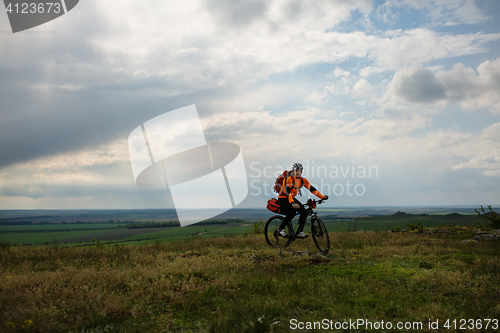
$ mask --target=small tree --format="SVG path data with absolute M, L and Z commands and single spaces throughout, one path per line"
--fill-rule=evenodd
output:
M 420 220 L 417 220 L 419 221 L 415 224 L 416 223 L 408 223 L 407 226 L 409 230 L 414 232 L 423 233 L 425 227 L 422 225 Z
M 261 219 L 258 221 L 254 222 L 254 223 L 251 230 L 246 234 L 254 234 L 259 235 L 264 234 L 264 230 L 265 222 Z
M 499 215 L 492 210 L 491 205 L 488 205 L 489 212 L 486 212 L 482 205 L 481 208 L 481 212 L 476 209 L 475 210 L 476 214 L 478 215 L 478 219 L 476 219 L 480 227 L 491 228 L 496 229 L 500 229 L 500 215 Z

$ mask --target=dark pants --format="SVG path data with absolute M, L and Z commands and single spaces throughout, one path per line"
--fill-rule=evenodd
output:
M 300 215 L 299 220 L 299 226 L 297 232 L 298 233 L 302 232 L 306 221 L 307 213 L 303 205 L 298 200 L 294 198 L 294 202 L 300 205 L 298 209 L 293 208 L 292 204 L 288 202 L 288 198 L 278 198 L 278 203 L 281 208 L 281 214 L 286 215 L 280 227 L 283 230 L 289 222 L 293 219 L 298 211 Z

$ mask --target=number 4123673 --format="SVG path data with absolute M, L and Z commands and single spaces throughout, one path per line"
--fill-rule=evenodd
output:
M 465 319 L 461 319 L 457 320 L 457 319 L 452 320 L 448 319 L 444 324 L 443 327 L 447 329 L 461 330 L 472 329 L 486 329 L 490 328 L 495 330 L 499 328 L 499 319 L 476 319 L 478 320 L 471 319 L 467 320 Z
M 16 4 L 9 3 L 6 8 L 7 13 L 12 14 L 10 13 L 21 14 L 34 14 L 53 13 L 57 14 L 61 12 L 62 8 L 60 3 L 45 2 L 47 3 L 14 3 Z

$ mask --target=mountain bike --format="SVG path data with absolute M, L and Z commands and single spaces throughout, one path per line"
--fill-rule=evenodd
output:
M 293 240 L 300 238 L 296 236 L 299 234 L 295 232 L 291 221 L 286 225 L 285 230 L 287 236 L 283 237 L 278 233 L 278 229 L 285 217 L 281 215 L 274 215 L 268 219 L 265 225 L 264 232 L 266 241 L 271 247 L 286 248 Z M 309 217 L 311 228 L 311 234 L 315 244 L 321 253 L 327 253 L 329 250 L 330 244 L 328 232 L 322 220 L 318 217 L 316 212 L 313 211 L 317 204 L 321 204 L 325 200 L 315 200 L 309 199 L 305 205 L 307 214 L 306 221 Z

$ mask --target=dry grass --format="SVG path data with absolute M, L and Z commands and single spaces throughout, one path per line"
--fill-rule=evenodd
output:
M 181 242 L 141 246 L 127 245 L 103 247 L 68 248 L 30 247 L 5 247 L 1 249 L 0 298 L 0 331 L 25 332 L 155 332 L 169 331 L 222 332 L 287 332 L 290 318 L 306 321 L 325 319 L 342 320 L 361 318 L 390 321 L 421 321 L 426 323 L 428 319 L 481 318 L 498 318 L 500 314 L 500 289 L 498 285 L 500 274 L 500 242 L 463 242 L 463 236 L 455 233 L 434 235 L 383 232 L 369 233 L 331 233 L 332 247 L 329 256 L 320 256 L 309 241 L 295 241 L 291 250 L 281 251 L 267 247 L 262 235 L 204 239 L 198 238 Z M 304 255 L 299 255 L 296 250 L 312 250 Z

